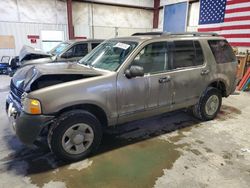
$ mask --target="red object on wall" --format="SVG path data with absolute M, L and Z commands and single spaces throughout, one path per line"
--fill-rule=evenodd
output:
M 40 38 L 39 35 L 27 35 L 27 38 L 30 39 L 39 39 Z
M 74 37 L 74 39 L 87 39 L 87 37 L 81 37 L 77 36 L 79 37 Z
M 35 38 L 32 38 L 30 39 L 31 43 L 36 43 L 37 42 Z
M 27 38 L 31 40 L 30 41 L 32 44 L 37 43 L 37 39 L 41 38 L 38 36 L 40 35 L 27 35 Z

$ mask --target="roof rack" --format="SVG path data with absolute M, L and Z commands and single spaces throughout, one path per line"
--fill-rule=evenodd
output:
M 161 35 L 165 32 L 146 32 L 142 33 L 138 32 L 139 33 L 135 33 L 130 36 L 138 36 L 151 35 Z
M 185 32 L 181 33 L 171 33 L 171 35 L 186 35 L 201 36 L 220 36 L 216 33 L 202 32 Z
M 220 36 L 216 33 L 200 32 L 188 32 L 178 33 L 162 32 L 146 32 L 144 33 L 135 33 L 131 35 L 133 36 L 137 36 L 152 35 L 170 35 L 168 36 L 175 35 L 185 35 L 200 36 Z

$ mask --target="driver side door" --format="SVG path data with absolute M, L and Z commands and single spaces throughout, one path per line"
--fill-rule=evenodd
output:
M 144 70 L 144 76 L 139 77 L 127 78 L 123 72 L 123 74 L 119 73 L 117 80 L 117 89 L 118 123 L 122 123 L 134 120 L 145 118 L 159 113 L 159 107 L 167 108 L 171 103 L 171 84 L 168 80 L 164 80 L 168 75 L 167 71 L 169 66 L 168 64 L 167 41 L 161 42 L 154 42 L 147 45 L 137 54 L 128 68 L 134 65 L 142 67 Z

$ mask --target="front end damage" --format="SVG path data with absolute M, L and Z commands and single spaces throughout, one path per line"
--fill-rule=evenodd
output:
M 91 77 L 100 75 L 100 73 L 94 70 L 89 69 L 80 65 L 74 64 L 64 63 L 60 63 L 56 65 L 51 64 L 35 66 L 27 66 L 17 71 L 11 81 L 10 88 L 10 92 L 7 98 L 6 103 L 6 110 L 10 123 L 19 139 L 25 144 L 30 145 L 34 144 L 34 141 L 41 140 L 40 135 L 46 135 L 43 130 L 47 130 L 48 125 L 52 123 L 55 118 L 56 114 L 47 114 L 42 111 L 43 106 L 49 104 L 43 104 L 41 100 L 41 114 L 32 114 L 29 112 L 25 111 L 24 104 L 25 99 L 30 97 L 30 93 L 37 90 L 62 83 L 68 82 Z M 38 101 L 40 99 L 33 99 Z

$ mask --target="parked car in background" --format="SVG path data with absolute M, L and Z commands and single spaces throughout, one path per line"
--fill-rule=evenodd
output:
M 32 144 L 38 140 L 46 140 L 53 153 L 63 160 L 76 161 L 84 158 L 96 150 L 101 141 L 103 131 L 105 128 L 179 109 L 187 108 L 192 110 L 194 116 L 201 120 L 206 121 L 214 119 L 220 110 L 223 97 L 227 97 L 234 92 L 238 81 L 236 76 L 237 64 L 236 58 L 231 47 L 226 39 L 216 34 L 204 33 L 185 33 L 181 34 L 155 33 L 139 33 L 134 36 L 121 38 L 116 38 L 105 41 L 76 64 L 62 63 L 49 65 L 26 66 L 18 71 L 11 80 L 10 93 L 6 102 L 6 108 L 11 124 L 20 140 L 27 144 Z
M 48 63 L 65 61 L 66 62 L 71 62 L 80 60 L 83 57 L 87 54 L 93 49 L 100 44 L 103 40 L 95 39 L 85 39 L 81 40 L 70 40 L 63 42 L 59 44 L 49 52 L 44 52 L 38 49 L 27 46 L 24 46 L 20 52 L 20 53 L 19 57 L 16 57 L 15 60 L 11 64 L 10 76 L 14 76 L 13 75 L 18 68 L 28 65 L 35 64 Z
M 51 57 L 52 56 L 49 52 L 45 52 L 40 49 L 25 45 L 24 45 L 22 49 L 20 50 L 19 57 L 19 62 L 23 62 L 36 59 Z
M 5 63 L 0 63 L 0 74 L 8 74 L 8 70 L 9 64 Z
M 0 74 L 8 74 L 8 70 L 10 66 L 10 62 L 11 58 L 10 56 L 4 56 L 1 58 L 0 67 Z

